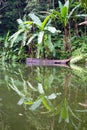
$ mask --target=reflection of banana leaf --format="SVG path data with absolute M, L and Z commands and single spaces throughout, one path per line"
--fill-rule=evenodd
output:
M 74 118 L 79 120 L 80 122 L 80 119 L 73 113 L 66 100 L 66 99 L 56 106 L 54 106 L 54 103 L 53 105 L 52 100 L 54 100 L 62 93 L 53 93 L 47 96 L 42 85 L 43 84 L 38 83 L 38 85 L 37 89 L 34 90 L 34 89 L 33 85 L 32 88 L 30 83 L 27 84 L 30 85 L 30 89 L 36 93 L 40 93 L 39 94 L 36 99 L 36 96 L 35 98 L 33 97 L 27 97 L 27 93 L 29 93 L 27 90 L 26 92 L 24 88 L 24 93 L 26 94 L 24 97 L 23 93 L 20 92 L 14 84 L 13 79 L 12 81 L 12 85 L 14 90 L 21 96 L 22 96 L 22 97 L 18 104 L 21 105 L 23 102 L 25 105 L 29 105 L 29 109 L 33 111 L 38 110 L 38 108 L 43 110 L 42 108 L 44 107 L 46 111 L 47 109 L 51 114 L 51 115 L 55 116 L 53 115 L 58 115 L 58 114 L 60 115 L 59 119 L 59 123 L 61 123 L 63 119 L 64 121 L 65 119 L 65 122 L 69 123 L 70 114 L 71 112 L 71 114 Z
M 82 115 L 77 113 L 76 110 L 74 113 L 74 109 L 78 109 L 76 108 L 79 100 L 82 96 L 80 97 L 79 98 L 79 94 L 83 93 L 83 98 L 85 97 L 83 87 L 87 86 L 83 79 L 84 77 L 86 82 L 87 81 L 86 77 L 86 70 L 83 75 L 83 71 L 80 71 L 80 73 L 74 69 L 71 70 L 66 68 L 66 69 L 57 67 L 53 67 L 47 68 L 49 67 L 31 67 L 25 68 L 23 71 L 24 66 L 18 67 L 17 67 L 14 65 L 13 69 L 9 64 L 9 66 L 5 66 L 1 71 L 2 74 L 1 79 L 5 79 L 3 83 L 4 84 L 5 81 L 9 88 L 10 89 L 14 90 L 20 97 L 20 99 L 18 102 L 19 105 L 23 104 L 24 108 L 28 111 L 25 111 L 27 117 L 27 121 L 29 118 L 30 124 L 32 121 L 32 126 L 34 126 L 35 125 L 38 130 L 38 128 L 42 129 L 44 128 L 49 130 L 50 129 L 51 129 L 50 123 L 51 125 L 54 121 L 54 126 L 53 124 L 52 128 L 57 129 L 63 129 L 65 130 L 69 127 L 63 127 L 64 125 L 67 126 L 67 125 L 70 126 L 71 129 L 69 130 L 73 130 L 76 126 L 77 127 L 79 128 L 78 123 L 80 122 L 79 117 L 80 119 Z M 68 87 L 70 91 L 69 95 L 67 94 L 68 92 L 67 90 L 65 97 L 65 90 L 66 89 L 65 85 L 68 86 Z M 79 93 L 75 94 L 77 88 Z M 63 94 L 60 96 L 58 95 L 60 95 L 59 91 L 60 92 Z M 80 90 L 78 86 L 80 86 L 81 89 Z M 76 95 L 76 100 L 74 96 L 74 95 Z M 60 123 L 58 125 L 58 119 Z M 82 83 L 82 86 L 81 85 L 80 83 Z M 78 77 L 78 78 L 75 77 L 79 76 Z M 0 82 L 1 83 L 2 85 L 2 82 Z M 73 88 L 71 87 L 74 86 Z M 74 98 L 75 100 L 72 99 Z M 78 120 L 77 118 L 78 116 Z M 43 122 L 44 120 L 44 124 Z
M 21 90 L 20 91 L 16 85 L 15 86 L 15 82 L 11 77 L 10 81 L 11 79 L 11 83 L 9 85 L 18 95 L 22 97 L 19 101 L 19 102 L 17 103 L 21 105 L 24 101 L 26 105 L 27 104 L 32 104 L 31 108 L 29 109 L 34 110 L 41 105 L 42 102 L 46 108 L 50 110 L 52 106 L 48 107 L 50 106 L 47 104 L 51 104 L 50 100 L 54 99 L 59 95 L 62 93 L 53 93 L 48 96 L 46 95 L 44 90 L 42 84 L 38 83 L 38 86 L 36 90 L 33 86 L 32 86 L 30 82 L 27 81 L 26 83 L 23 79 L 23 89 Z M 32 94 L 33 90 L 35 93 L 39 93 L 39 94 L 38 98 L 34 101 L 33 96 L 32 98 Z

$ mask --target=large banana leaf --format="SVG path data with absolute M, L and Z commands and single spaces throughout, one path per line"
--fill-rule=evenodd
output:
M 68 8 L 67 7 L 63 7 L 61 11 L 61 18 L 62 16 L 65 20 L 67 18 L 68 14 Z
M 51 35 L 49 33 L 48 38 L 48 47 L 52 53 L 54 50 L 54 46 L 51 40 Z
M 36 36 L 39 36 L 37 34 L 33 34 L 29 39 L 27 43 L 28 46 Z
M 44 30 L 45 26 L 50 18 L 51 16 L 50 15 L 46 17 L 42 23 L 42 28 L 41 26 L 42 30 Z
M 44 32 L 45 31 L 41 31 L 40 33 L 39 31 L 38 38 L 38 44 L 41 44 L 43 42 Z
M 16 41 L 19 35 L 24 32 L 24 29 L 20 29 L 20 30 L 13 34 L 8 40 L 11 41 L 11 46 L 9 47 L 13 47 L 13 45 Z
M 54 34 L 55 33 L 60 32 L 58 33 L 62 32 L 60 30 L 56 30 L 56 28 L 55 27 L 47 26 L 49 27 L 45 27 L 45 30 L 49 31 L 49 32 Z
M 65 8 L 66 6 L 69 11 L 69 0 L 67 0 L 64 5 Z
M 62 1 L 58 1 L 60 10 L 61 13 L 61 10 L 63 7 L 62 3 L 60 2 Z
M 32 20 L 37 26 L 41 27 L 42 23 L 40 19 L 39 20 L 39 16 L 38 18 L 34 13 L 30 13 L 29 16 Z

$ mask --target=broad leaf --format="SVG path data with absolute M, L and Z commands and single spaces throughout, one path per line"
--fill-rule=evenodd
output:
M 40 33 L 39 31 L 38 38 L 38 44 L 41 44 L 43 42 L 44 32 L 45 31 L 41 31 Z
M 28 46 L 32 41 L 37 35 L 38 34 L 33 34 L 29 39 L 27 43 Z
M 67 7 L 63 7 L 61 13 L 61 18 L 62 16 L 65 20 L 66 19 L 68 15 L 68 11 Z
M 52 53 L 54 50 L 54 46 L 51 40 L 51 35 L 49 33 L 48 38 L 48 47 Z
M 54 99 L 59 95 L 61 95 L 61 93 L 53 93 L 46 98 L 50 99 Z
M 44 90 L 42 84 L 40 83 L 38 83 L 38 90 L 40 94 L 44 94 Z
M 57 96 L 57 94 L 53 93 L 46 98 L 51 99 L 55 99 Z
M 66 9 L 69 9 L 69 0 L 67 0 L 64 5 L 64 6 L 68 8 Z
M 62 120 L 63 118 L 68 124 L 69 122 L 69 120 L 68 109 L 69 108 L 66 107 L 62 108 L 61 113 Z
M 41 27 L 42 23 L 40 19 L 38 19 L 40 18 L 35 15 L 36 14 L 30 13 L 29 16 L 32 20 L 37 26 Z
M 17 19 L 18 24 L 22 26 L 24 25 L 22 19 Z
M 54 34 L 54 33 L 59 32 L 60 32 L 58 29 L 57 31 L 55 27 L 47 26 L 49 27 L 45 27 L 45 31 L 46 30 Z
M 64 119 L 68 124 L 69 122 L 69 118 L 68 109 L 69 111 L 68 106 L 66 100 L 63 102 L 63 104 L 60 115 L 59 122 L 60 122 Z
M 42 98 L 42 102 L 46 108 L 46 109 L 50 111 L 51 109 L 52 111 L 52 106 L 51 102 L 44 97 Z
M 27 35 L 28 32 L 26 30 L 23 34 L 22 46 L 25 46 L 26 45 Z
M 16 104 L 21 105 L 24 103 L 24 99 L 26 98 L 22 97 L 18 102 L 18 103 Z
M 62 1 L 58 1 L 60 10 L 60 12 L 63 6 L 61 2 Z
M 16 41 L 19 35 L 24 32 L 24 29 L 20 29 L 20 30 L 13 34 L 8 40 L 11 41 L 11 46 L 9 47 L 13 47 L 13 45 Z
M 22 23 L 32 25 L 33 22 L 31 21 L 26 21 Z
M 30 110 L 34 111 L 35 110 L 41 105 L 42 100 L 40 99 L 36 101 L 35 101 L 31 107 L 30 106 Z
M 42 27 L 41 27 L 43 31 L 44 29 L 44 28 L 50 18 L 50 15 L 46 17 L 42 23 Z

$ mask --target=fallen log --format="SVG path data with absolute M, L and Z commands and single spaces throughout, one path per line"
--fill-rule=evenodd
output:
M 29 65 L 48 65 L 46 66 L 51 65 L 52 65 L 56 66 L 62 64 L 60 65 L 65 65 L 69 63 L 70 61 L 70 59 L 58 60 L 53 60 L 45 59 L 31 58 L 26 58 L 26 64 Z

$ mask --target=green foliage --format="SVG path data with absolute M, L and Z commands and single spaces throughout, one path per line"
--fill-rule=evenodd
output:
M 87 5 L 87 1 L 85 0 L 81 0 L 82 7 L 83 6 L 86 10 Z
M 38 59 L 40 57 L 48 57 L 46 56 L 45 56 L 45 52 L 48 48 L 49 50 L 49 54 L 48 54 L 49 56 L 50 52 L 53 52 L 54 51 L 54 47 L 52 42 L 51 41 L 51 34 L 54 34 L 60 32 L 59 30 L 56 30 L 56 28 L 51 26 L 50 23 L 50 21 L 51 15 L 47 16 L 43 21 L 42 23 L 41 20 L 34 14 L 29 14 L 30 17 L 37 28 L 37 30 L 36 34 L 38 35 L 38 39 L 37 44 L 38 42 L 37 47 L 37 55 Z
M 70 11 L 70 4 L 69 0 L 67 0 L 64 5 L 63 5 L 61 1 L 59 1 L 59 7 L 60 11 L 53 10 L 53 14 L 58 17 L 59 17 L 60 21 L 62 22 L 64 27 L 66 26 L 69 21 L 69 20 L 73 14 L 76 9 L 80 6 L 80 4 L 76 6 Z
M 48 15 L 43 21 L 42 23 L 41 20 L 34 14 L 30 13 L 29 16 L 32 20 L 33 21 L 23 21 L 20 19 L 17 20 L 19 24 L 19 27 L 17 32 L 12 35 L 9 39 L 10 46 L 11 48 L 13 47 L 19 43 L 20 46 L 22 47 L 26 45 L 29 47 L 31 42 L 32 45 L 33 41 L 37 42 L 36 43 L 36 45 L 34 42 L 34 46 L 35 45 L 37 50 L 36 51 L 36 57 L 45 57 L 45 54 L 48 48 L 48 53 L 46 57 L 48 57 L 50 55 L 50 51 L 52 53 L 54 53 L 55 50 L 53 49 L 55 49 L 53 44 L 51 40 L 51 35 L 60 32 L 59 30 L 56 30 L 56 28 L 52 26 L 51 25 L 50 23 L 51 15 Z M 33 27 L 35 31 L 32 31 L 32 29 Z M 21 39 L 19 41 L 19 39 L 21 35 Z
M 8 1 L 3 1 L 3 5 L 1 5 L 0 16 L 1 14 L 0 22 L 1 20 L 0 29 L 0 35 L 5 35 L 10 29 L 10 32 L 13 32 L 11 33 L 15 32 L 16 28 L 17 30 L 17 25 L 16 21 L 18 18 L 22 18 L 23 16 L 25 4 L 25 1 L 21 0 L 14 0 L 16 1 L 12 0 L 6 0 Z
M 9 34 L 10 36 L 9 31 L 4 38 L 2 42 L 3 43 L 5 44 L 2 44 L 1 58 L 1 59 L 3 62 L 6 61 L 10 62 L 11 61 L 20 61 L 24 59 L 25 59 L 26 55 L 27 54 L 22 54 L 22 52 L 25 52 L 24 48 L 19 44 L 20 45 L 15 44 L 13 47 L 12 45 L 9 41 L 9 36 L 10 38 Z M 16 42 L 18 43 L 18 42 L 23 38 L 19 37 Z
M 55 0 L 53 1 L 49 1 L 47 0 L 43 1 L 31 0 L 33 1 L 28 0 L 22 1 L 24 0 L 16 1 L 18 0 L 13 1 L 9 0 L 7 1 L 3 2 L 1 9 L 0 21 L 1 21 L 0 25 L 1 31 L 0 29 L 1 39 L 1 47 L 0 54 L 2 54 L 0 57 L 4 56 L 5 59 L 10 59 L 11 61 L 11 58 L 16 60 L 17 57 L 17 59 L 29 57 L 46 58 L 57 58 L 59 59 L 69 57 L 72 55 L 78 55 L 78 53 L 86 53 L 87 48 L 86 44 L 82 40 L 80 41 L 81 38 L 77 38 L 75 41 L 74 35 L 73 37 L 75 31 L 73 28 L 75 23 L 75 21 L 78 26 L 78 22 L 82 19 L 87 16 L 85 12 L 86 12 L 86 7 L 87 3 L 85 0 L 77 1 L 70 0 L 62 1 L 58 1 L 58 5 Z M 82 27 L 82 33 L 83 33 L 85 29 L 85 36 L 86 34 L 86 28 Z M 62 30 L 60 35 L 57 34 L 61 31 L 58 30 Z M 16 19 L 18 19 L 17 21 L 19 25 L 17 26 Z M 78 29 L 78 36 L 79 34 L 79 28 L 77 27 Z M 11 37 L 10 35 L 6 32 L 10 32 Z M 69 43 L 72 43 L 72 47 L 71 49 L 71 44 Z M 5 8 L 2 8 L 4 6 L 5 4 Z M 50 6 L 51 8 L 53 10 L 50 10 Z M 80 42 L 84 43 L 82 44 L 82 46 Z M 40 6 L 43 5 L 43 8 Z M 5 36 L 1 36 L 5 34 Z M 82 36 L 83 38 L 84 40 L 84 36 Z M 74 39 L 73 43 L 72 39 Z M 72 32 L 73 35 L 71 35 Z M 56 9 L 54 8 L 57 7 Z M 32 21 L 29 20 L 31 19 Z M 78 44 L 79 46 L 76 45 Z

